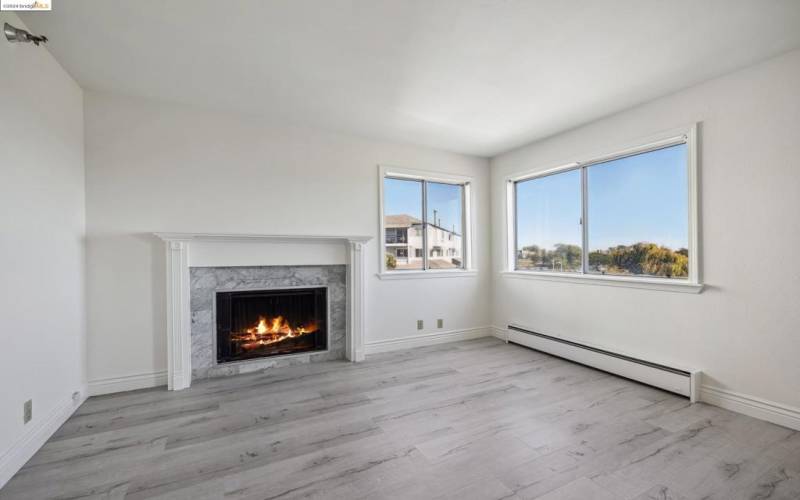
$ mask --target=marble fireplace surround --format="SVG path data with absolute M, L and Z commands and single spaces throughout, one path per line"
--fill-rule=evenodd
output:
M 216 234 L 202 233 L 154 233 L 165 242 L 166 257 L 167 375 L 168 390 L 180 390 L 190 387 L 192 379 L 191 294 L 190 268 L 204 263 L 197 260 L 209 260 L 209 248 L 225 249 L 212 258 L 216 267 L 237 266 L 274 266 L 311 265 L 315 254 L 319 253 L 319 265 L 339 264 L 325 260 L 331 258 L 331 250 L 344 250 L 344 263 L 346 267 L 347 308 L 346 315 L 345 358 L 353 362 L 362 361 L 364 357 L 365 301 L 365 244 L 370 240 L 369 236 Z
M 192 380 L 231 375 L 287 366 L 294 364 L 344 359 L 346 339 L 346 265 L 281 265 L 276 266 L 190 267 L 190 296 L 192 320 L 191 334 L 192 354 Z M 324 287 L 326 291 L 326 324 L 327 340 L 325 350 L 304 352 L 223 363 L 217 363 L 215 307 L 217 292 L 248 290 L 298 289 Z

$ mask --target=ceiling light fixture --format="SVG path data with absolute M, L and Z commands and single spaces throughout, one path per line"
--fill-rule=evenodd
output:
M 45 36 L 41 35 L 34 35 L 25 30 L 17 28 L 5 22 L 4 27 L 4 32 L 8 41 L 14 43 L 28 43 L 32 42 L 38 46 L 42 43 L 46 43 L 49 39 Z

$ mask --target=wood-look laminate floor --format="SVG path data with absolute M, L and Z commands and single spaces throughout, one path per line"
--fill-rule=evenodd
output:
M 607 499 L 800 499 L 800 436 L 797 432 L 703 404 L 690 405 L 685 399 L 617 377 L 490 338 L 372 356 L 362 364 L 339 362 L 298 366 L 277 371 L 202 382 L 185 391 L 147 390 L 90 398 L 0 492 L 1 499 L 283 499 L 306 498 L 359 499 Z

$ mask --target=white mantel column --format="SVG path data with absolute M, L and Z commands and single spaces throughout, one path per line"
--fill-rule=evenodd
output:
M 365 359 L 364 342 L 366 320 L 365 265 L 365 242 L 350 240 L 348 248 L 349 259 L 348 274 L 348 304 L 347 325 L 348 331 L 346 343 L 346 358 L 354 363 Z
M 180 390 L 190 387 L 191 381 L 191 333 L 190 289 L 188 257 L 189 242 L 184 240 L 172 240 L 166 241 L 167 331 L 167 357 L 168 361 L 167 380 L 169 390 Z

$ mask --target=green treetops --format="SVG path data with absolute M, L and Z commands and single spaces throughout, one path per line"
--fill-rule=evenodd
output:
M 598 272 L 604 274 L 624 275 L 628 274 L 658 276 L 673 278 L 688 278 L 688 250 L 684 248 L 674 251 L 670 248 L 647 242 L 640 242 L 630 245 L 620 245 L 603 250 L 594 250 L 589 253 L 589 264 L 590 272 Z M 581 246 L 557 243 L 551 251 L 535 245 L 525 246 L 518 251 L 518 268 L 536 268 L 560 271 L 579 271 L 581 267 Z

